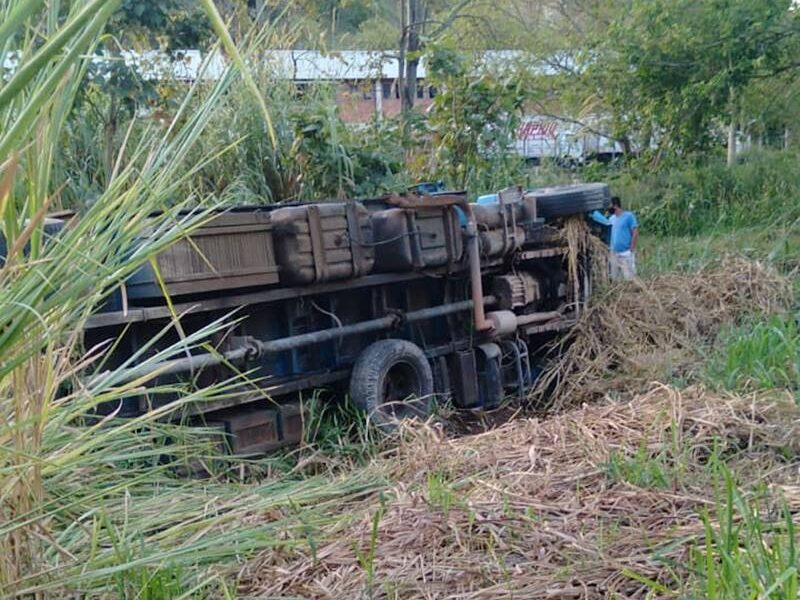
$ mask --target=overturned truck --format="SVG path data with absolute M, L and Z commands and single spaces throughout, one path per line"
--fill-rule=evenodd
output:
M 535 359 L 549 338 L 573 324 L 590 291 L 589 255 L 580 254 L 576 272 L 569 272 L 563 218 L 606 207 L 610 194 L 605 184 L 583 184 L 524 192 L 510 187 L 475 205 L 462 193 L 392 196 L 369 200 L 240 208 L 221 212 L 200 228 L 156 257 L 157 269 L 143 267 L 123 285 L 124 299 L 118 296 L 89 319 L 84 334 L 87 349 L 115 339 L 105 367 L 126 365 L 134 378 L 145 374 L 129 361 L 146 347 L 150 355 L 236 310 L 236 319 L 223 333 L 215 332 L 205 347 L 159 365 L 153 381 L 160 384 L 185 380 L 199 386 L 228 380 L 238 372 L 248 372 L 248 381 L 223 397 L 193 406 L 194 418 L 225 430 L 233 453 L 259 453 L 301 440 L 303 417 L 298 397 L 325 385 L 342 390 L 380 426 L 390 426 L 398 418 L 427 415 L 435 401 L 450 401 L 459 408 L 495 408 L 505 395 L 524 395 L 533 383 Z M 123 416 L 136 416 L 170 399 L 142 394 L 109 409 Z M 169 328 L 178 314 L 181 326 Z

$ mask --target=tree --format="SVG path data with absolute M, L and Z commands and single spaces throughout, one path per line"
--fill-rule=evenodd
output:
M 627 11 L 618 15 L 612 24 L 603 54 L 605 59 L 587 67 L 591 70 L 607 67 L 624 85 L 609 90 L 611 97 L 619 99 L 618 89 L 633 94 L 647 114 L 684 148 L 703 148 L 707 145 L 714 123 L 724 119 L 728 125 L 728 163 L 735 159 L 735 137 L 742 93 L 753 80 L 772 77 L 792 64 L 786 55 L 787 41 L 798 34 L 797 21 L 789 11 L 791 0 L 764 0 L 754 3 L 749 0 L 634 0 Z
M 433 83 L 441 90 L 434 99 L 429 119 L 439 168 L 446 172 L 450 184 L 462 189 L 496 189 L 515 179 L 519 160 L 509 149 L 513 143 L 513 136 L 519 124 L 522 110 L 527 94 L 525 83 L 514 70 L 491 68 L 487 65 L 470 61 L 457 51 L 438 47 L 431 52 L 428 66 Z
M 384 57 L 398 60 L 398 87 L 401 100 L 402 110 L 406 118 L 414 106 L 417 95 L 417 82 L 419 65 L 427 45 L 440 41 L 443 37 L 459 19 L 466 18 L 465 9 L 476 4 L 481 0 L 459 0 L 455 3 L 451 0 L 373 0 L 373 15 L 361 22 L 358 36 L 353 40 L 356 45 L 384 52 Z M 387 38 L 394 40 L 391 44 L 387 44 Z M 387 46 L 394 46 L 395 52 Z
M 461 12 L 475 1 L 473 0 L 460 0 L 452 6 L 443 6 L 429 0 L 401 0 L 401 31 L 399 61 L 401 103 L 403 112 L 408 112 L 413 108 L 416 96 L 417 78 L 419 63 L 426 44 L 438 40 L 453 24 L 459 18 L 463 16 Z
M 500 0 L 494 22 L 505 20 L 511 24 L 504 34 L 509 43 L 529 51 L 549 69 L 537 83 L 558 101 L 542 109 L 559 110 L 583 122 L 582 115 L 602 115 L 606 130 L 629 150 L 657 142 L 661 151 L 691 152 L 707 150 L 722 138 L 722 124 L 726 124 L 730 159 L 733 159 L 733 134 L 751 118 L 742 112 L 749 108 L 742 103 L 748 87 L 777 77 L 786 82 L 785 74 L 798 66 L 798 17 L 789 0 L 651 0 L 543 0 L 534 4 L 526 0 Z
M 81 88 L 75 107 L 85 122 L 87 113 L 94 116 L 102 134 L 102 156 L 95 168 L 102 173 L 102 181 L 107 184 L 113 171 L 119 145 L 117 139 L 122 125 L 140 109 L 157 107 L 167 101 L 159 88 L 159 82 L 142 77 L 136 66 L 125 59 L 123 51 L 161 50 L 166 57 L 181 61 L 181 50 L 205 47 L 213 37 L 206 17 L 198 4 L 190 0 L 123 0 L 109 22 L 108 30 L 114 34 L 105 36 L 96 49 L 99 60 L 91 62 L 87 68 L 85 83 Z
M 741 124 L 743 134 L 757 146 L 769 146 L 779 148 L 785 148 L 796 141 L 797 125 L 800 121 L 800 75 L 796 72 L 788 72 L 776 77 L 752 82 L 741 96 L 740 111 L 744 118 Z

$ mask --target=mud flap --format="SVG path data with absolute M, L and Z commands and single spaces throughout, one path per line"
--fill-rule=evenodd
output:
M 493 342 L 476 346 L 476 359 L 480 404 L 485 409 L 497 408 L 503 397 L 503 383 L 501 365 L 502 352 L 499 346 Z
M 476 354 L 473 349 L 454 352 L 451 356 L 450 354 L 449 363 L 450 377 L 454 403 L 460 408 L 475 408 L 481 405 L 480 393 L 477 378 L 476 359 Z

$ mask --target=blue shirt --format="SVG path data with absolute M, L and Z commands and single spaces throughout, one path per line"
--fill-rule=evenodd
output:
M 598 211 L 594 211 L 591 215 L 592 219 L 599 223 L 611 226 L 611 239 L 610 246 L 612 251 L 616 253 L 625 252 L 631 250 L 631 244 L 634 230 L 639 226 L 633 213 L 624 210 L 620 216 L 614 215 L 607 218 Z

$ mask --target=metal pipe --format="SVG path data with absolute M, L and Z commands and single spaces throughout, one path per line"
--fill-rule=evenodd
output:
M 425 308 L 403 314 L 399 313 L 343 326 L 272 340 L 248 340 L 245 345 L 219 354 L 208 353 L 166 361 L 157 366 L 149 368 L 132 368 L 122 377 L 121 382 L 128 382 L 140 377 L 153 374 L 161 375 L 178 373 L 226 363 L 235 364 L 249 358 L 255 358 L 263 354 L 271 354 L 295 349 L 306 346 L 338 339 L 347 336 L 387 330 L 403 322 L 416 322 L 472 309 L 473 304 L 472 299 L 433 307 Z M 489 305 L 496 303 L 495 296 L 489 296 L 483 299 Z
M 170 360 L 163 363 L 158 367 L 147 370 L 140 374 L 136 374 L 133 378 L 156 372 L 160 375 L 180 373 L 217 365 L 221 364 L 225 362 L 236 363 L 242 361 L 249 355 L 257 353 L 253 346 L 247 345 L 223 353 L 217 354 L 205 353 L 205 354 L 189 356 L 185 358 Z M 130 371 L 137 371 L 135 367 Z M 131 380 L 126 377 L 126 380 Z
M 472 299 L 459 302 L 421 309 L 403 314 L 399 313 L 361 322 L 275 340 L 254 342 L 260 353 L 268 354 L 290 350 L 309 345 L 326 342 L 348 336 L 390 329 L 403 322 L 414 322 L 426 320 L 471 309 L 473 304 Z M 485 302 L 492 304 L 497 301 L 494 297 L 484 298 Z
M 486 318 L 483 300 L 483 295 L 482 280 L 477 229 L 471 209 L 468 212 L 470 220 L 468 221 L 467 228 L 468 255 L 470 275 L 471 293 L 474 303 L 473 309 L 474 315 L 475 327 L 477 331 L 484 331 L 492 329 L 492 325 Z
M 558 311 L 551 311 L 547 312 L 540 312 L 517 316 L 517 325 L 521 327 L 529 324 L 552 320 L 560 317 L 563 315 Z
M 258 354 L 267 354 L 291 350 L 305 346 L 328 341 L 347 336 L 374 332 L 389 329 L 398 323 L 400 319 L 397 315 L 390 315 L 384 317 L 343 326 L 267 341 L 256 341 L 255 345 L 258 350 Z

